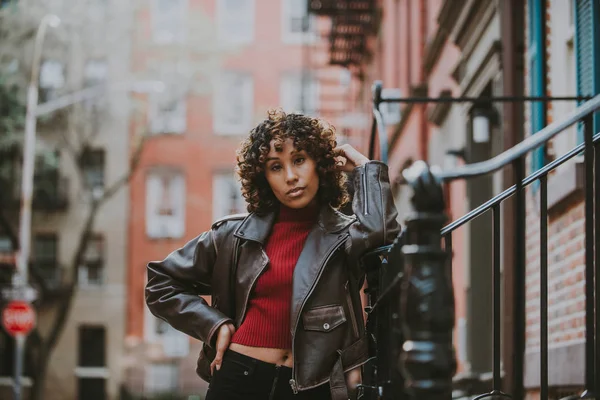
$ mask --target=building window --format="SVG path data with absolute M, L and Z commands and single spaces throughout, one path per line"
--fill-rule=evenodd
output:
M 316 40 L 315 29 L 315 21 L 314 16 L 308 14 L 308 9 L 307 0 L 284 0 L 282 3 L 282 38 L 285 43 L 296 43 Z M 306 33 L 304 30 L 304 24 L 306 20 Z
M 105 367 L 106 365 L 105 349 L 106 335 L 106 331 L 104 327 L 100 326 L 81 326 L 79 329 L 79 340 L 78 367 Z
M 102 400 L 106 400 L 106 380 L 108 377 L 108 371 L 106 367 L 106 329 L 102 326 L 79 326 L 78 349 L 78 366 L 75 371 L 78 381 L 78 391 L 80 399 Z
M 230 71 L 222 73 L 218 79 L 217 86 L 214 97 L 214 129 L 215 133 L 223 135 L 238 135 L 246 133 L 251 127 L 253 115 L 253 99 L 254 95 L 253 84 L 253 80 L 251 74 Z
M 146 181 L 146 231 L 149 238 L 181 238 L 185 233 L 185 180 L 182 173 L 175 171 L 160 171 L 148 174 Z
M 188 4 L 188 0 L 152 0 L 152 18 L 152 29 L 153 39 L 155 43 L 159 44 L 180 43 L 184 41 L 186 36 L 186 19 Z
M 33 243 L 33 264 L 35 271 L 44 281 L 44 283 L 50 287 L 54 287 L 61 283 L 60 269 L 58 266 L 58 240 L 57 235 L 52 233 L 48 234 L 36 234 Z
M 296 112 L 311 115 L 317 114 L 319 106 L 319 84 L 314 74 L 307 72 L 292 72 L 283 75 L 280 87 L 280 91 L 281 107 L 288 113 Z
M 156 134 L 162 134 L 169 133 L 180 134 L 185 132 L 187 127 L 187 107 L 185 95 L 172 96 L 163 94 L 154 94 L 150 96 L 150 121 L 151 133 Z
M 575 14 L 575 44 L 576 74 L 577 94 L 581 96 L 594 96 L 600 93 L 600 41 L 599 37 L 600 25 L 600 6 L 596 0 L 574 0 Z M 600 112 L 596 112 L 593 117 L 594 133 L 600 132 Z M 578 143 L 584 142 L 583 124 L 579 124 L 578 133 Z
M 0 9 L 10 6 L 13 2 L 14 3 L 16 4 L 17 0 L 0 0 Z
M 101 286 L 104 282 L 104 237 L 95 234 L 89 241 L 85 252 L 83 256 L 83 261 L 78 270 L 78 282 L 80 286 L 88 287 L 91 286 Z
M 255 10 L 255 0 L 218 0 L 217 5 L 217 15 L 218 37 L 220 41 L 225 43 L 244 44 L 253 42 L 254 32 Z
M 62 63 L 56 60 L 44 60 L 40 67 L 39 85 L 40 91 L 40 102 L 47 102 L 57 97 L 57 93 L 65 84 L 65 76 L 64 67 Z
M 179 371 L 177 364 L 161 363 L 162 364 L 150 364 L 146 366 L 145 373 L 145 383 L 144 388 L 145 393 L 152 395 L 155 395 L 163 393 L 173 393 L 178 391 Z
M 104 177 L 105 153 L 103 149 L 87 149 L 83 154 L 81 158 L 82 162 L 82 169 L 84 182 L 83 182 L 86 188 L 92 191 L 93 198 L 98 198 L 103 195 L 104 187 Z
M 530 93 L 533 96 L 546 96 L 545 76 L 546 47 L 543 41 L 545 26 L 546 28 L 544 2 L 541 0 L 528 0 L 529 26 L 529 44 L 528 55 L 529 59 Z M 531 134 L 535 134 L 546 126 L 546 105 L 542 102 L 533 102 L 531 105 Z M 542 146 L 532 152 L 531 163 L 532 172 L 544 166 L 545 160 L 546 147 Z
M 93 400 L 103 400 L 107 399 L 106 390 L 106 378 L 89 378 L 79 377 L 78 380 L 78 399 Z
M 214 221 L 227 215 L 246 212 L 246 203 L 241 193 L 241 187 L 239 183 L 232 172 L 222 172 L 214 174 L 213 178 L 213 203 L 213 221 Z

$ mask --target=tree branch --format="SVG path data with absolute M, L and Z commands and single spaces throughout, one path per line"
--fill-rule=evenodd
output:
M 105 202 L 111 198 L 120 188 L 128 183 L 137 168 L 139 164 L 145 143 L 148 139 L 148 135 L 144 134 L 141 138 L 139 143 L 133 155 L 130 160 L 130 166 L 128 171 L 124 175 L 105 190 L 103 196 L 97 202 L 101 204 Z
M 67 320 L 72 305 L 77 284 L 78 270 L 81 264 L 92 232 L 94 221 L 99 209 L 100 203 L 94 202 L 91 207 L 79 237 L 79 241 L 71 266 L 71 271 L 72 275 L 64 294 L 59 302 L 58 311 L 48 335 L 45 345 L 47 347 L 49 356 L 61 334 Z

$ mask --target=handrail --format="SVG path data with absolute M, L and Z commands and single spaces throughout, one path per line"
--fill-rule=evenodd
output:
M 591 113 L 600 110 L 600 95 L 597 95 L 579 106 L 562 119 L 554 122 L 502 153 L 488 160 L 462 166 L 449 171 L 439 171 L 436 175 L 442 180 L 447 181 L 475 177 L 497 171 L 548 141 L 570 126 L 582 120 Z M 382 84 L 378 81 L 373 87 L 373 124 L 370 145 L 370 157 L 373 158 L 375 134 L 379 140 L 381 161 L 387 163 L 388 153 L 387 130 L 379 106 L 383 102 L 390 102 L 399 101 L 399 99 L 381 98 Z
M 569 127 L 579 122 L 592 113 L 600 109 L 600 94 L 590 100 L 584 103 L 571 112 L 564 118 L 559 121 L 554 122 L 502 153 L 488 160 L 459 167 L 452 171 L 440 171 L 439 178 L 446 181 L 450 180 L 474 177 L 484 175 L 498 170 L 516 160 L 529 152 L 542 145 Z
M 516 185 L 513 185 L 492 198 L 469 212 L 458 219 L 453 221 L 444 227 L 441 231 L 441 235 L 444 236 L 488 211 L 494 206 L 499 204 L 506 199 L 512 196 L 516 191 Z M 541 168 L 527 177 L 522 182 L 522 186 L 525 187 L 572 158 L 581 153 L 584 149 L 585 145 L 581 143 L 570 151 L 564 155 Z M 600 142 L 600 132 L 593 137 L 593 143 Z

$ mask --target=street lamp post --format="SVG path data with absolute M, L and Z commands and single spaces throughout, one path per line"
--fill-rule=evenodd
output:
M 31 242 L 31 207 L 33 188 L 33 180 L 36 134 L 36 110 L 38 99 L 38 84 L 43 40 L 48 27 L 57 27 L 60 23 L 60 19 L 56 15 L 48 14 L 43 17 L 38 26 L 34 44 L 31 77 L 28 88 L 22 173 L 20 218 L 19 229 L 19 246 L 16 259 L 16 272 L 13 278 L 13 285 L 15 289 L 23 291 L 27 287 L 28 279 L 28 264 Z M 25 334 L 18 334 L 15 338 L 15 363 L 13 392 L 15 400 L 21 400 L 21 379 L 23 368 Z

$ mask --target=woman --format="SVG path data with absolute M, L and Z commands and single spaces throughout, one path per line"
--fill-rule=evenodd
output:
M 335 130 L 323 121 L 303 115 L 271 111 L 266 119 L 253 129 L 238 151 L 238 171 L 249 214 L 226 217 L 162 261 L 149 263 L 146 301 L 153 314 L 165 320 L 175 328 L 205 342 L 198 363 L 197 373 L 210 383 L 206 400 L 257 400 L 278 399 L 345 400 L 355 396 L 356 386 L 360 381 L 360 366 L 366 362 L 368 354 L 359 291 L 364 275 L 359 263 L 360 256 L 367 250 L 392 242 L 399 232 L 386 166 L 370 160 L 349 145 L 336 147 Z M 336 210 L 348 201 L 344 173 L 354 172 L 354 216 L 349 217 Z M 198 295 L 212 295 L 212 306 Z

